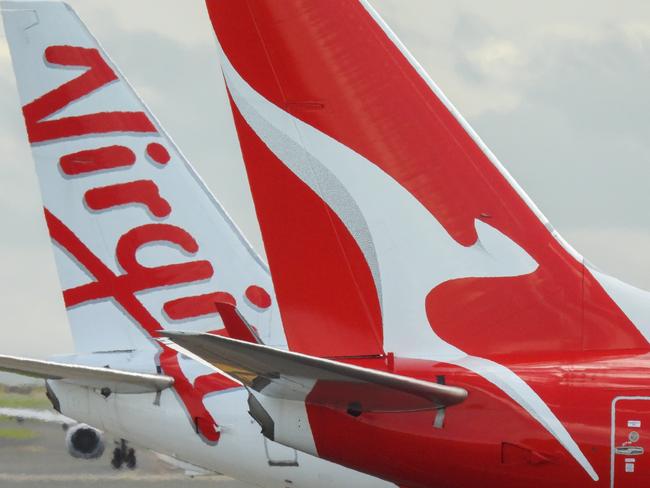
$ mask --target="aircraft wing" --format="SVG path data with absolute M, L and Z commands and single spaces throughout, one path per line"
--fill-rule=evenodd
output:
M 361 411 L 390 411 L 395 412 L 442 408 L 460 403 L 468 396 L 464 389 L 420 380 L 322 358 L 277 349 L 262 345 L 209 334 L 165 331 L 165 335 L 175 344 L 198 359 L 236 378 L 250 389 L 269 397 L 285 400 L 295 400 L 337 408 L 353 408 Z M 319 387 L 317 395 L 311 395 L 317 383 Z
M 173 378 L 163 375 L 156 375 L 130 372 L 111 369 L 59 363 L 10 356 L 0 355 L 0 370 L 32 377 L 65 381 L 92 388 L 108 388 L 115 393 L 137 393 L 158 392 L 170 387 L 174 382 Z
M 41 410 L 21 408 L 16 408 L 0 407 L 0 416 L 13 418 L 23 420 L 32 420 L 41 422 L 72 425 L 77 424 L 77 421 L 74 420 L 59 413 L 48 410 Z

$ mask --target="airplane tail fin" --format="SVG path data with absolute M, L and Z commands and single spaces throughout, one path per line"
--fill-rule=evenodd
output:
M 157 373 L 173 378 L 176 396 L 185 406 L 189 426 L 209 442 L 219 441 L 218 427 L 202 400 L 207 393 L 239 386 L 235 382 L 184 358 L 155 340 L 164 329 L 226 333 L 215 303 L 230 303 L 265 343 L 284 346 L 285 342 L 269 271 L 160 125 L 70 7 L 61 2 L 3 1 L 1 7 L 29 140 L 42 193 L 45 217 L 49 230 L 76 352 L 75 362 L 116 366 L 123 369 Z
M 215 302 L 232 303 L 267 343 L 283 345 L 284 340 L 268 270 L 212 194 L 72 9 L 62 2 L 24 2 L 3 1 L 1 5 L 28 136 L 34 158 L 63 293 L 77 353 L 159 348 L 152 338 L 163 328 L 211 331 L 222 328 Z
M 223 70 L 290 349 L 315 356 L 363 356 L 393 352 L 417 357 L 456 358 L 468 356 L 492 357 L 537 352 L 649 348 L 650 326 L 631 322 L 579 256 L 558 234 L 366 0 L 348 0 L 285 2 L 279 0 L 205 1 L 218 39 Z

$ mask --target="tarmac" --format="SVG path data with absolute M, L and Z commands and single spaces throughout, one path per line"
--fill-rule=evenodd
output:
M 110 464 L 113 441 L 108 439 L 105 454 L 98 460 L 79 460 L 71 457 L 67 452 L 64 439 L 65 433 L 61 426 L 30 421 L 25 421 L 15 426 L 32 430 L 36 436 L 30 439 L 16 439 L 0 438 L 0 488 L 77 488 L 83 487 L 130 488 L 150 487 L 161 488 L 249 488 L 251 486 L 220 475 L 203 476 L 192 478 L 179 469 L 172 467 L 161 461 L 151 451 L 137 450 L 138 467 L 134 470 L 123 469 L 115 470 Z

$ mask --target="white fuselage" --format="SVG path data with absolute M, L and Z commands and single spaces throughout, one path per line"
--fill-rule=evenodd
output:
M 61 381 L 49 381 L 50 386 L 60 402 L 61 413 L 79 421 L 85 422 L 118 437 L 126 439 L 139 446 L 154 450 L 211 471 L 219 472 L 249 483 L 270 488 L 351 486 L 358 487 L 386 487 L 394 485 L 293 450 L 266 439 L 260 433 L 260 428 L 248 414 L 247 398 L 248 394 L 243 387 L 226 390 L 205 398 L 204 402 L 209 411 L 220 424 L 221 439 L 214 445 L 207 444 L 195 430 L 173 389 L 168 389 L 160 393 L 159 398 L 154 394 L 113 394 L 105 398 L 97 391 Z

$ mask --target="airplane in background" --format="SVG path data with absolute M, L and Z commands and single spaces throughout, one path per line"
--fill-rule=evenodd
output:
M 30 421 L 60 425 L 66 433 L 65 438 L 65 443 L 69 454 L 73 457 L 87 460 L 100 458 L 106 448 L 106 442 L 103 433 L 89 425 L 80 423 L 57 412 L 49 410 L 26 408 L 0 407 L 0 416 L 12 419 L 19 423 Z M 111 464 L 116 470 L 124 466 L 129 469 L 135 469 L 137 465 L 135 450 L 125 439 L 115 440 L 115 446 L 111 460 Z M 157 458 L 171 467 L 182 471 L 188 476 L 192 477 L 207 476 L 215 473 L 179 460 L 173 457 L 153 451 Z
M 239 379 L 248 388 L 250 412 L 268 439 L 407 487 L 650 487 L 650 295 L 596 269 L 564 241 L 366 0 L 205 0 L 219 43 L 219 52 L 289 350 L 249 338 L 166 331 L 167 344 Z
M 255 337 L 274 347 L 286 348 L 286 341 L 268 269 L 156 120 L 69 6 L 60 2 L 34 1 L 1 1 L 0 6 L 13 63 L 28 136 L 41 189 L 45 213 L 75 347 L 75 353 L 44 361 L 0 355 L 0 369 L 46 379 L 47 394 L 56 411 L 81 423 L 68 429 L 68 450 L 77 457 L 97 457 L 104 449 L 101 430 L 184 463 L 185 469 L 216 471 L 255 485 L 268 487 L 307 486 L 313 487 L 348 486 L 380 488 L 394 485 L 297 451 L 264 438 L 248 413 L 247 394 L 240 382 L 157 341 L 165 330 L 204 331 L 241 338 Z M 135 463 L 131 447 L 123 445 L 121 462 Z

